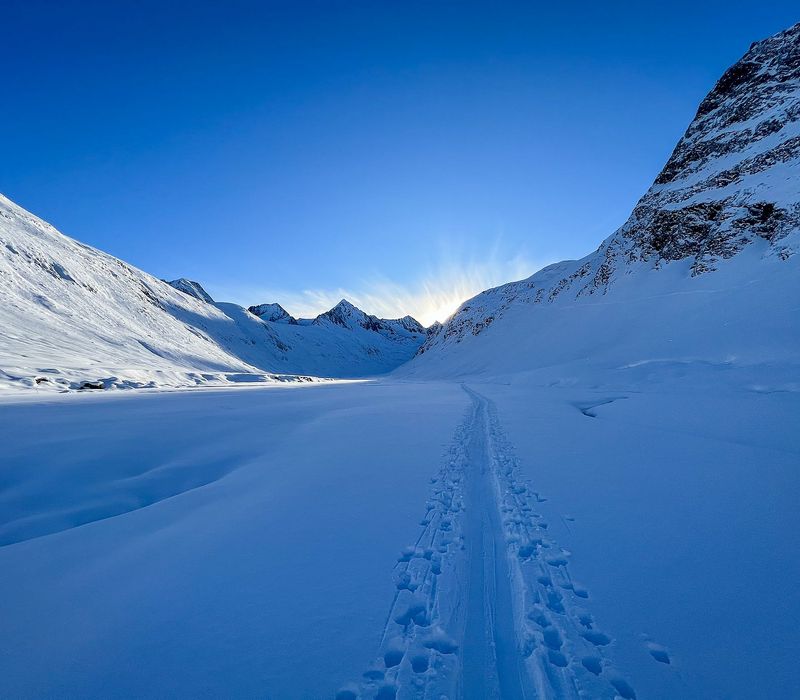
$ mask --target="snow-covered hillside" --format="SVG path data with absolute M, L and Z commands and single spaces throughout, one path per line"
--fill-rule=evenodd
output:
M 418 358 L 398 372 L 402 375 L 431 376 L 521 371 L 575 361 L 621 367 L 630 363 L 699 361 L 719 363 L 768 362 L 776 358 L 798 362 L 798 325 L 800 225 L 800 24 L 752 46 L 745 56 L 729 69 L 701 104 L 698 112 L 661 173 L 623 226 L 586 258 L 551 265 L 528 279 L 489 290 L 467 301 L 421 349 Z
M 181 386 L 215 383 L 292 380 L 287 375 L 313 375 L 325 377 L 356 377 L 384 373 L 412 357 L 425 337 L 425 329 L 406 320 L 376 322 L 373 328 L 325 322 L 339 311 L 341 304 L 306 327 L 294 327 L 275 319 L 267 321 L 234 304 L 215 303 L 199 283 L 183 279 L 167 283 L 65 235 L 0 195 L 0 389 L 34 387 L 40 389 Z

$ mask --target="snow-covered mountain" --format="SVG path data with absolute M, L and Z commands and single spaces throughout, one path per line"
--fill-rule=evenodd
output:
M 425 329 L 409 319 L 340 325 L 327 320 L 338 316 L 345 301 L 307 326 L 292 325 L 292 319 L 272 316 L 266 320 L 235 304 L 215 303 L 198 282 L 182 279 L 166 283 L 111 256 L 68 237 L 0 195 L 0 388 L 36 387 L 42 389 L 178 386 L 209 383 L 292 379 L 283 375 L 313 375 L 321 377 L 356 377 L 385 373 L 412 357 L 425 338 Z M 348 319 L 375 319 L 348 305 Z
M 800 242 L 800 24 L 753 45 L 740 61 L 728 69 L 701 104 L 696 115 L 666 165 L 623 226 L 584 259 L 551 265 L 529 278 L 483 292 L 467 302 L 421 347 L 418 358 L 398 372 L 405 375 L 454 375 L 479 372 L 500 373 L 559 365 L 575 360 L 612 365 L 658 361 L 765 362 L 778 358 L 798 361 L 798 327 L 795 310 L 800 297 L 798 266 Z
M 187 278 L 180 278 L 168 282 L 168 284 L 176 289 L 207 303 L 214 303 L 213 299 L 198 282 L 186 279 Z
M 314 319 L 313 324 L 323 326 L 331 324 L 352 330 L 360 328 L 372 331 L 388 337 L 411 337 L 415 339 L 426 336 L 426 330 L 414 317 L 408 316 L 398 319 L 381 319 L 365 313 L 343 298 L 336 306 Z
M 230 304 L 216 304 L 230 316 L 244 313 L 251 318 L 257 318 L 282 345 L 282 351 L 272 365 L 279 371 L 330 377 L 360 377 L 386 373 L 412 358 L 426 338 L 426 329 L 410 317 L 394 320 L 380 319 L 364 312 L 343 299 L 331 309 L 313 319 L 294 319 L 278 303 L 262 304 L 245 310 Z
M 248 311 L 265 321 L 287 323 L 297 325 L 299 321 L 293 317 L 278 303 L 268 303 L 248 307 Z

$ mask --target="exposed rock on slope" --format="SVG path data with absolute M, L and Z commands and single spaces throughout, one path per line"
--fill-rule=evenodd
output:
M 352 329 L 358 327 L 368 330 L 377 331 L 381 330 L 381 322 L 377 317 L 366 314 L 343 298 L 341 301 L 328 311 L 318 316 L 314 321 L 314 325 L 334 324 L 345 328 Z
M 587 258 L 550 265 L 528 279 L 485 291 L 464 304 L 438 332 L 431 334 L 419 352 L 425 354 L 482 333 L 513 307 L 524 303 L 532 308 L 604 295 L 623 278 L 677 265 L 683 277 L 697 276 L 717 269 L 749 247 L 759 257 L 786 261 L 797 252 L 800 223 L 800 24 L 767 39 L 753 44 L 742 59 L 729 68 L 701 104 L 696 115 L 665 166 L 624 225 Z
M 297 320 L 288 313 L 280 304 L 274 303 L 268 303 L 248 307 L 248 311 L 258 317 L 265 321 L 280 323 L 285 323 L 297 325 Z

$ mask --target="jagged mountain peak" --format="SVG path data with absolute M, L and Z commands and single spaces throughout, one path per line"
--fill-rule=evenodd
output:
M 367 330 L 390 335 L 406 335 L 424 337 L 426 333 L 426 328 L 410 315 L 397 319 L 382 319 L 361 310 L 346 299 L 342 299 L 332 309 L 320 315 L 314 320 L 314 324 L 332 323 L 346 328 L 353 329 L 359 327 Z
M 383 319 L 383 323 L 390 327 L 394 332 L 406 332 L 415 335 L 425 336 L 428 330 L 418 321 L 414 317 L 407 315 L 401 318 L 389 320 Z
M 416 319 L 410 315 L 406 315 L 401 318 L 397 320 L 405 329 L 411 332 L 420 333 L 426 333 L 427 329 Z
M 170 281 L 164 280 L 172 287 L 188 295 L 207 303 L 214 303 L 213 299 L 198 282 L 184 278 L 180 278 Z
M 734 100 L 737 107 L 752 110 L 754 104 L 762 101 L 764 93 L 752 90 L 753 88 L 771 82 L 786 83 L 800 76 L 800 22 L 787 29 L 763 40 L 752 43 L 749 49 L 741 59 L 727 69 L 698 107 L 696 119 L 701 119 L 722 107 L 730 100 Z
M 345 298 L 343 298 L 330 310 L 337 310 L 356 311 L 361 313 L 365 313 Z
M 332 309 L 317 316 L 313 323 L 317 325 L 329 323 L 352 329 L 359 326 L 367 330 L 378 331 L 383 328 L 381 320 L 376 317 L 366 313 L 345 299 L 341 299 Z

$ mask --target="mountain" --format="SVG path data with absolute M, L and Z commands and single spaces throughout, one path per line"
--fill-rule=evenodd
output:
M 172 287 L 206 303 L 214 303 L 214 300 L 207 293 L 199 283 L 185 278 L 180 278 L 175 280 L 167 282 Z
M 357 377 L 386 373 L 412 358 L 426 338 L 426 329 L 409 317 L 396 320 L 381 319 L 365 313 L 346 300 L 342 300 L 331 309 L 313 319 L 294 319 L 278 304 L 265 304 L 249 307 L 248 312 L 257 316 L 284 348 L 275 366 L 282 371 L 332 377 Z M 225 312 L 232 316 L 231 305 L 224 305 Z
M 265 321 L 284 323 L 288 323 L 293 325 L 297 325 L 297 320 L 288 313 L 280 304 L 274 303 L 267 303 L 248 307 L 248 311 L 258 317 Z
M 316 325 L 334 324 L 341 327 L 350 329 L 361 328 L 373 331 L 378 331 L 382 328 L 380 320 L 377 317 L 366 314 L 343 298 L 340 302 L 327 312 L 319 315 L 313 322 Z
M 339 303 L 330 310 L 315 318 L 312 324 L 317 325 L 331 324 L 352 330 L 361 328 L 379 333 L 385 336 L 421 337 L 426 335 L 426 328 L 415 319 L 408 315 L 399 319 L 383 319 L 367 314 L 356 307 L 346 299 L 342 299 Z
M 572 361 L 620 366 L 635 362 L 696 362 L 737 363 L 797 360 L 798 336 L 796 315 L 791 309 L 800 298 L 797 251 L 800 246 L 800 24 L 751 46 L 743 58 L 726 71 L 700 105 L 697 113 L 660 174 L 621 228 L 584 259 L 553 264 L 525 280 L 490 289 L 465 302 L 443 327 L 432 333 L 412 363 L 398 371 L 402 375 L 460 375 L 466 373 L 499 373 L 559 366 Z
M 183 278 L 167 283 L 98 250 L 59 233 L 55 228 L 0 195 L 0 389 L 33 387 L 47 389 L 167 387 L 217 383 L 290 380 L 296 375 L 354 378 L 388 372 L 413 356 L 425 338 L 425 329 L 408 321 L 379 321 L 374 325 L 324 323 L 341 313 L 340 304 L 309 326 L 293 325 L 291 317 L 265 320 L 236 304 L 215 303 L 200 284 Z M 352 306 L 348 319 L 372 318 Z

